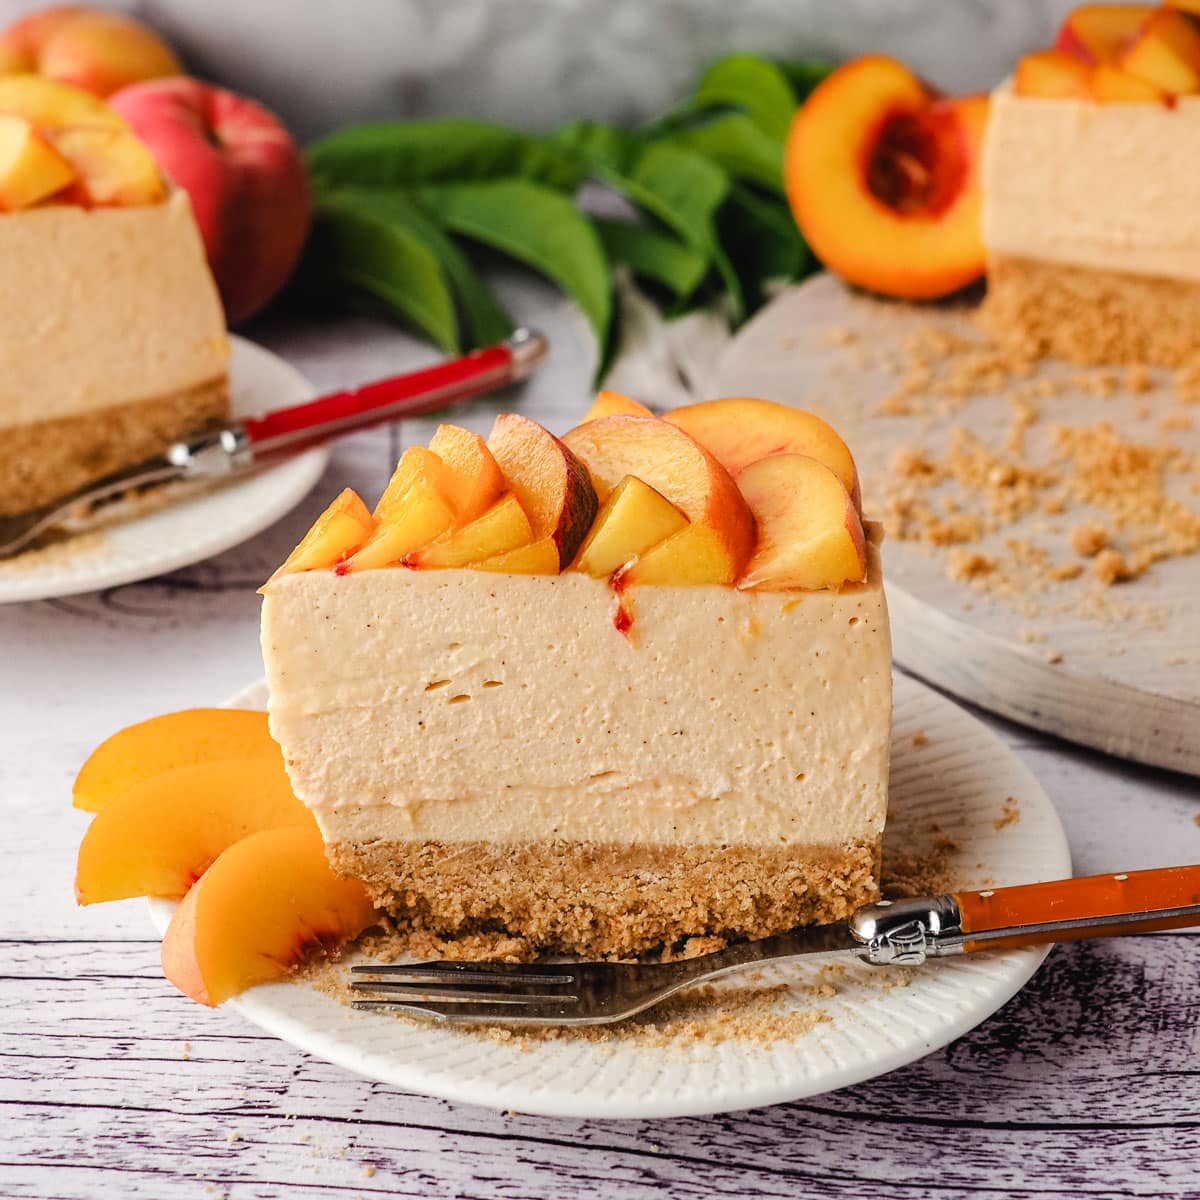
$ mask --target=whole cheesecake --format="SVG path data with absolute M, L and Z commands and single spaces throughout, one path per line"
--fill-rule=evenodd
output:
M 43 505 L 109 473 L 165 450 L 170 443 L 224 421 L 228 417 L 227 342 L 222 308 L 186 195 L 161 178 L 150 155 L 113 111 L 87 94 L 30 75 L 0 80 L 0 138 L 23 139 L 0 177 L 0 302 L 6 317 L 0 335 L 0 515 Z
M 635 954 L 703 935 L 759 937 L 803 923 L 836 920 L 877 895 L 880 842 L 886 816 L 891 704 L 890 643 L 876 536 L 859 523 L 852 461 L 834 433 L 809 415 L 755 401 L 716 401 L 659 421 L 608 396 L 593 419 L 561 441 L 523 417 L 501 417 L 488 445 L 444 425 L 428 450 L 409 450 L 375 513 L 344 492 L 264 590 L 262 633 L 272 735 L 281 745 L 294 790 L 316 815 L 335 870 L 364 880 L 376 903 L 402 923 L 445 935 L 504 930 L 541 949 L 596 955 Z M 798 450 L 744 463 L 758 449 L 780 445 Z

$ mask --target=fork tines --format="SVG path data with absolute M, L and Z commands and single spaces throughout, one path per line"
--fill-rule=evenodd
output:
M 572 1005 L 579 999 L 568 988 L 575 983 L 575 975 L 565 966 L 488 963 L 483 970 L 478 963 L 420 963 L 352 966 L 351 971 L 356 978 L 349 984 L 352 991 L 376 998 L 353 1000 L 353 1008 L 372 1010 L 418 1009 L 429 1014 L 428 1003 L 446 1004 L 460 1012 L 459 1005 L 501 1006 L 505 1010 L 535 1004 Z

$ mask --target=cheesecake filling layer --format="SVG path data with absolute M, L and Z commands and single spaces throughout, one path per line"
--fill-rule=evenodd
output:
M 1101 104 L 1085 100 L 1016 96 L 1007 85 L 993 92 L 983 156 L 983 236 L 989 255 L 1059 263 L 1106 271 L 1200 282 L 1200 176 L 1185 149 L 1200 140 L 1200 97 L 1181 96 L 1170 106 L 1151 103 Z

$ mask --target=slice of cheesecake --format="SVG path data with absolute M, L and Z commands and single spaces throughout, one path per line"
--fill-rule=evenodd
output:
M 501 416 L 487 448 L 477 438 L 475 475 L 445 464 L 475 436 L 443 426 L 428 451 L 409 451 L 375 514 L 345 492 L 264 590 L 262 640 L 270 693 L 270 722 L 298 796 L 315 812 L 336 870 L 363 879 L 377 903 L 402 922 L 445 935 L 504 929 L 539 948 L 591 955 L 631 955 L 703 935 L 759 937 L 802 923 L 835 920 L 877 895 L 880 840 L 886 815 L 891 703 L 890 643 L 876 537 L 864 534 L 852 496 L 837 474 L 853 462 L 829 427 L 801 413 L 797 448 L 830 454 L 828 464 L 796 452 L 743 466 L 744 494 L 720 460 L 747 454 L 744 422 L 720 423 L 707 451 L 679 426 L 648 417 L 621 416 L 585 423 L 561 442 L 525 418 Z M 501 468 L 482 514 L 464 522 L 457 514 L 485 455 Z M 395 557 L 385 566 L 370 549 L 387 539 Z
M 111 472 L 163 451 L 170 443 L 225 420 L 228 416 L 227 343 L 222 309 L 186 195 L 161 178 L 150 155 L 112 111 L 91 96 L 31 75 L 0 80 L 0 303 L 6 316 L 0 334 L 0 515 L 37 507 Z

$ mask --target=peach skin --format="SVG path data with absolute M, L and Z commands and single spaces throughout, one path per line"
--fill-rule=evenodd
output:
M 76 899 L 82 905 L 141 896 L 181 897 L 228 846 L 260 830 L 297 825 L 317 830 L 312 813 L 294 795 L 281 759 L 277 756 L 193 764 L 152 777 L 119 797 L 99 812 L 82 839 L 77 862 Z
M 263 711 L 219 708 L 196 708 L 166 714 L 126 727 L 105 740 L 85 761 L 74 782 L 73 801 L 75 808 L 98 813 L 112 801 L 146 781 L 180 767 L 223 760 L 240 760 L 262 757 L 274 759 L 282 770 L 281 750 L 269 734 L 267 714 Z
M 986 263 L 980 221 L 979 159 L 989 107 L 985 95 L 942 100 L 902 63 L 884 56 L 870 55 L 853 60 L 834 71 L 813 92 L 793 120 L 785 148 L 784 179 L 789 202 L 800 229 L 824 264 L 849 282 L 877 292 L 906 299 L 937 298 L 957 291 L 982 275 Z
M 327 863 L 323 841 L 315 828 L 296 827 L 261 831 L 229 846 L 185 896 L 173 915 L 162 945 L 163 973 L 182 993 L 212 1007 L 256 984 L 287 978 L 309 953 L 336 948 L 374 922 L 376 914 L 361 882 L 336 876 Z

